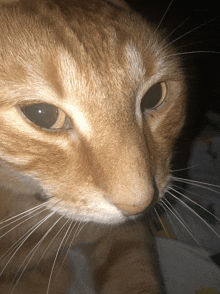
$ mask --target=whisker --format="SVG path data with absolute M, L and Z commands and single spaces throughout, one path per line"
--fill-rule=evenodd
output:
M 72 245 L 75 238 L 78 234 L 78 231 L 81 224 L 81 222 L 79 222 L 74 234 L 70 242 L 70 245 L 67 247 L 69 247 L 67 252 L 66 255 L 67 255 Z M 71 231 L 71 233 L 74 227 L 75 227 L 77 223 L 75 224 L 74 225 Z M 80 229 L 79 233 L 81 231 Z
M 166 214 L 167 218 L 168 216 L 169 222 L 173 227 L 174 229 L 175 226 L 172 219 L 171 218 L 169 214 Z M 164 201 L 162 200 L 167 198 L 164 198 L 159 200 L 159 204 L 161 205 L 161 201 L 163 204 Z M 163 208 L 165 211 L 166 213 L 166 210 L 164 208 L 163 206 Z M 171 207 L 171 204 L 170 205 Z
M 41 211 L 26 219 L 15 226 L 2 235 L 1 234 L 0 239 L 2 238 L 10 232 L 22 224 L 34 217 L 40 214 L 48 209 L 49 208 L 46 208 Z M 7 225 L 1 228 L 2 229 L 7 226 L 9 225 Z M 13 222 L 11 224 L 15 222 L 13 220 Z
M 72 240 L 71 240 L 66 253 L 63 259 L 63 261 L 57 274 L 55 278 L 56 279 L 60 272 L 66 259 L 68 255 L 74 240 L 76 236 L 78 236 L 81 231 L 85 225 L 86 223 L 83 225 L 82 225 L 80 230 L 78 232 L 79 226 L 80 228 L 81 223 L 79 222 L 78 226 L 72 238 Z M 76 222 L 71 230 L 69 235 L 71 234 L 73 230 L 77 223 Z
M 209 259 L 211 263 L 213 263 L 210 259 L 207 252 L 205 251 L 199 242 L 194 236 L 183 219 L 179 214 L 174 207 L 171 206 L 171 205 L 168 200 L 165 197 L 162 202 L 163 204 L 167 209 L 169 211 L 173 214 L 176 219 L 177 217 L 177 219 L 190 235 L 198 245 L 203 251 L 208 259 Z M 168 203 L 169 203 L 170 207 L 164 202 L 164 200 Z M 170 208 L 172 207 L 172 209 Z M 174 212 L 175 210 L 175 214 Z
M 77 223 L 74 219 L 71 221 L 71 225 L 73 225 L 73 226 L 71 229 L 63 245 L 63 250 L 61 251 L 61 255 L 64 253 L 62 252 L 66 249 L 64 249 L 67 243 L 69 238 L 70 238 L 72 232 Z M 75 222 L 74 226 L 73 224 Z
M 38 223 L 34 228 L 24 239 L 12 255 L 9 259 L 8 261 L 2 270 L 0 274 L 0 276 L 1 276 L 7 266 L 18 251 L 24 243 L 31 235 L 41 224 L 45 222 L 48 218 L 54 214 L 56 213 L 54 212 L 51 213 L 42 220 L 39 222 Z
M 195 164 L 195 165 L 188 167 L 180 169 L 172 170 L 170 171 L 175 172 L 182 171 L 192 169 L 201 164 Z
M 69 246 L 68 245 L 68 250 L 67 250 L 62 263 L 58 272 L 55 278 L 55 281 L 60 272 L 62 268 L 68 254 L 72 244 L 72 239 Z M 76 226 L 77 222 L 76 221 L 69 233 L 69 235 L 67 239 L 69 238 L 75 226 Z M 73 224 L 74 220 L 72 220 L 71 225 Z M 78 228 L 80 224 L 79 222 L 78 226 Z M 65 245 L 67 241 L 68 240 L 66 240 Z M 63 252 L 62 250 L 61 255 Z
M 177 47 L 176 45 L 175 47 L 179 52 L 179 49 L 186 47 L 189 47 L 193 45 L 197 45 L 202 43 L 202 44 L 213 41 L 213 37 L 212 39 L 203 39 L 203 40 L 190 43 L 181 45 Z
M 198 198 L 202 199 L 207 200 L 207 198 L 206 194 L 203 194 L 199 193 L 201 194 L 191 191 L 191 190 L 186 188 L 184 189 L 183 187 L 176 185 L 173 183 L 170 185 L 180 189 L 181 190 L 192 195 L 196 196 Z M 211 198 L 211 195 L 209 195 L 209 198 Z M 202 188 L 206 189 L 204 187 L 200 187 Z
M 0 260 L 5 256 L 6 256 L 3 260 L 3 262 L 18 245 L 19 247 L 19 242 L 20 244 L 27 234 L 28 235 L 39 223 L 39 222 L 36 224 L 25 233 L 7 250 L 0 258 Z M 59 200 L 54 206 L 60 202 Z M 42 212 L 45 211 L 44 209 Z M 38 214 L 33 215 L 35 216 Z
M 215 184 L 205 183 L 207 182 L 202 182 L 194 180 L 185 179 L 183 178 L 173 177 L 171 178 L 177 181 L 177 182 L 181 182 L 189 184 L 203 188 L 210 191 L 214 192 L 218 194 L 220 194 L 220 192 L 217 191 L 213 189 L 206 187 L 205 185 L 209 186 L 214 187 L 220 188 L 220 186 Z
M 171 212 L 178 220 L 183 226 L 187 231 L 187 226 L 185 222 L 182 218 L 174 208 L 175 207 L 172 207 L 168 200 L 165 198 L 161 199 L 160 198 L 160 202 L 159 204 L 163 207 L 165 211 Z M 194 237 L 190 231 L 191 236 L 194 238 Z M 164 202 L 166 201 L 169 205 L 169 206 Z M 174 214 L 173 209 L 175 212 Z M 179 218 L 177 216 L 178 214 Z
M 39 210 L 41 208 L 46 205 L 46 203 L 42 203 L 44 204 L 41 204 L 37 206 L 35 206 L 35 207 L 23 212 L 8 219 L 3 220 L 5 221 L 0 222 L 0 225 L 18 217 L 21 216 L 21 217 L 10 223 L 5 226 L 0 228 L 1 229 L 2 229 L 7 226 L 19 220 L 32 213 L 35 211 Z M 22 215 L 25 215 L 23 216 L 22 216 Z
M 66 237 L 66 234 L 67 236 L 69 230 L 71 226 L 71 223 L 67 230 L 62 240 L 63 241 L 61 241 L 56 254 L 52 267 L 51 272 L 48 283 L 47 291 L 46 294 L 49 294 L 49 290 L 50 286 L 53 273 L 56 261 L 61 247 L 63 242 Z M 69 218 L 68 221 L 70 221 Z
M 37 250 L 43 241 L 49 233 L 60 220 L 60 219 L 65 216 L 61 216 L 53 225 L 44 235 L 32 249 L 22 263 L 19 268 L 16 275 L 15 276 L 13 280 L 13 284 L 14 283 L 18 275 L 20 270 L 28 258 L 30 258 L 29 259 L 19 276 L 16 282 L 11 294 L 13 294 L 14 291 L 18 283 L 25 271 L 34 254 L 35 254 Z M 54 211 L 44 219 L 38 227 L 44 222 L 51 216 L 55 214 L 59 209 L 56 211 Z
M 168 207 L 168 210 L 169 211 L 174 215 L 177 219 L 190 235 L 198 245 L 204 253 L 208 261 L 212 264 L 214 264 L 210 257 L 209 256 L 208 252 L 206 252 L 206 251 L 201 245 L 199 241 L 197 240 L 189 229 L 184 220 L 183 219 L 176 210 L 169 202 L 166 198 L 163 199 L 168 203 L 169 203 L 170 207 L 172 207 L 172 209 L 170 208 L 163 202 L 163 204 L 167 207 Z M 172 211 L 173 209 L 175 212 L 175 213 Z
M 184 25 L 191 17 L 190 15 L 189 17 L 188 17 L 179 24 L 170 34 L 166 36 L 164 40 L 168 39 L 176 30 L 177 32 L 177 29 Z
M 164 206 L 164 202 L 163 199 L 160 199 L 158 203 L 163 209 L 166 214 L 167 217 L 169 221 L 169 223 L 173 225 L 174 228 L 176 226 L 174 225 L 172 220 L 169 214 L 170 213 L 166 213 L 170 211 Z
M 176 192 L 185 198 L 189 201 L 201 208 L 208 213 L 213 217 L 217 219 L 219 222 L 220 220 L 216 215 L 215 215 L 208 210 L 198 203 L 194 201 L 182 193 L 177 190 L 173 189 Z M 197 196 L 197 194 L 186 190 L 186 189 L 181 188 L 183 187 L 179 187 L 173 184 L 173 186 L 174 186 L 181 189 L 186 191 L 192 194 Z
M 165 227 L 158 214 L 156 210 L 156 208 L 154 208 L 154 212 L 156 213 L 157 217 L 159 220 L 168 238 L 171 239 Z
M 220 238 L 220 236 L 206 221 L 198 214 L 188 205 L 183 201 L 176 196 L 172 193 L 169 190 L 168 192 L 169 194 L 176 199 L 177 199 L 178 203 L 179 202 L 190 210 L 194 214 L 200 219 L 215 233 L 218 238 Z M 175 189 L 174 189 L 170 187 L 170 189 L 176 192 Z
M 165 57 L 167 58 L 175 56 L 183 55 L 192 54 L 205 53 L 220 54 L 220 52 L 216 51 L 198 51 L 200 50 L 196 51 L 182 52 L 181 52 L 168 55 Z
M 163 15 L 163 16 L 160 21 L 156 29 L 153 34 L 153 38 L 154 37 L 158 30 L 161 25 L 161 24 L 163 21 L 171 5 L 173 1 L 174 0 L 171 0 L 164 14 Z
M 1 257 L 0 260 L 6 255 L 7 255 L 6 258 L 10 255 L 10 251 L 11 253 L 19 244 L 20 242 L 20 245 L 23 239 L 24 241 L 25 236 L 26 236 L 35 228 L 36 228 L 37 225 L 38 227 L 39 222 L 36 224 L 24 234 L 5 252 Z M 4 258 L 3 261 L 5 260 Z
M 184 37 L 194 31 L 207 24 L 217 19 L 215 18 L 213 19 L 212 19 L 208 21 L 207 21 L 204 23 L 192 29 L 179 37 L 172 41 L 170 43 L 163 47 L 163 50 L 168 47 L 172 44 L 179 40 L 180 39 Z
M 69 218 L 59 230 L 53 238 L 45 250 L 37 264 L 35 268 L 36 269 L 43 257 L 46 253 L 49 248 L 55 239 L 58 235 L 68 223 L 70 221 Z M 55 224 L 59 222 L 58 221 L 62 219 L 62 218 L 66 216 L 66 215 L 67 214 L 63 215 L 57 220 Z M 53 225 L 51 229 L 48 231 L 52 231 L 50 230 L 55 226 Z
M 86 224 L 87 223 L 82 223 L 80 222 L 73 236 L 68 249 L 67 253 L 67 255 L 72 245 L 74 240 L 79 234 L 85 226 Z M 81 228 L 79 230 L 79 228 L 81 224 Z

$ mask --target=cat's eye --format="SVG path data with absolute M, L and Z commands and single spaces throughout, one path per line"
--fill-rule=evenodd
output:
M 165 82 L 161 82 L 152 86 L 144 95 L 141 102 L 141 111 L 149 110 L 157 108 L 157 107 L 163 103 L 165 99 L 167 94 L 167 87 Z
M 21 107 L 20 109 L 26 117 L 27 118 L 32 122 L 42 128 L 51 129 L 59 129 L 63 127 L 65 123 L 66 119 L 66 117 L 65 113 L 52 104 L 44 103 L 36 103 L 38 104 L 34 104 L 26 106 Z

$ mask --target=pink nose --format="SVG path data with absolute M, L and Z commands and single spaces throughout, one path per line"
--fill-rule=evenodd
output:
M 123 214 L 128 215 L 134 215 L 142 213 L 148 206 L 149 204 L 150 203 L 146 201 L 146 202 L 140 205 L 136 205 L 120 204 L 116 204 L 114 203 L 115 206 L 121 210 Z

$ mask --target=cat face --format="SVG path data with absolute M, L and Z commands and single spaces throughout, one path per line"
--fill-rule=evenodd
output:
M 25 208 L 32 206 L 33 201 L 46 202 L 48 208 L 75 220 L 112 224 L 122 222 L 150 207 L 163 195 L 169 182 L 170 174 L 170 162 L 173 152 L 173 145 L 184 123 L 186 87 L 181 65 L 172 48 L 155 32 L 156 28 L 150 25 L 146 26 L 146 22 L 124 5 L 95 1 L 86 5 L 77 1 L 68 4 L 68 9 L 57 6 L 56 1 L 18 1 L 14 3 L 0 4 L 1 29 L 0 60 L 0 166 L 1 188 L 12 191 L 17 202 L 22 193 L 22 201 L 19 205 Z M 7 200 L 1 199 L 2 204 L 7 209 Z

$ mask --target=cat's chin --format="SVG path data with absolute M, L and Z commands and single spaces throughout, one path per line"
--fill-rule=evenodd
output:
M 112 225 L 116 225 L 124 222 L 130 219 L 136 218 L 133 216 L 127 216 L 122 213 L 117 207 L 110 203 L 103 201 L 103 203 L 99 203 L 99 209 L 93 205 L 88 206 L 83 209 L 76 206 L 70 205 L 60 202 L 53 198 L 51 198 L 46 205 L 48 209 L 57 213 L 58 214 L 77 222 L 85 222 L 83 223 L 92 222 L 102 224 Z
M 84 222 L 86 223 L 91 222 L 101 224 L 111 225 L 115 225 L 120 224 L 125 222 L 132 217 L 128 217 L 119 212 L 114 214 L 112 213 L 101 214 L 100 212 L 100 215 L 98 214 L 95 215 L 91 213 L 91 215 L 84 213 L 79 214 L 69 213 L 69 211 L 67 215 L 65 209 L 64 211 L 60 210 L 59 212 L 58 210 L 58 214 L 63 215 L 68 218 L 78 222 Z
M 130 217 L 123 216 L 121 213 L 121 215 L 113 214 L 108 214 L 106 215 L 99 215 L 101 216 L 95 215 L 97 216 L 91 215 L 92 216 L 86 215 L 75 215 L 74 217 L 70 216 L 70 218 L 72 218 L 77 221 L 84 222 L 91 222 L 100 224 L 111 225 L 117 225 L 126 222 Z

